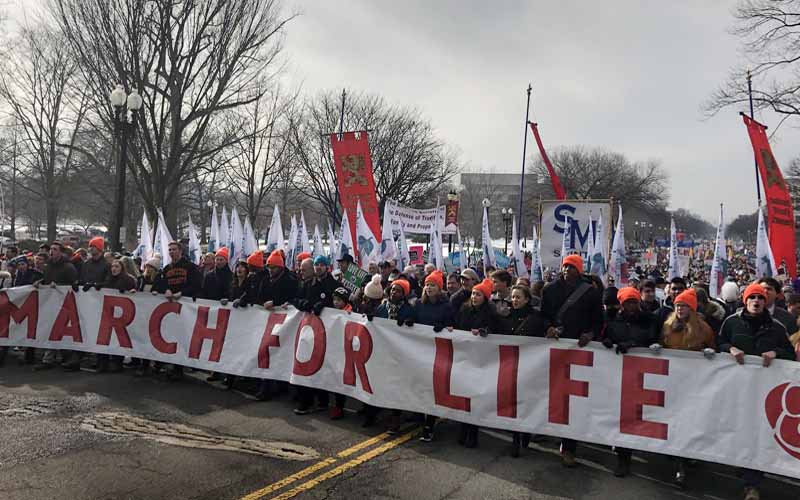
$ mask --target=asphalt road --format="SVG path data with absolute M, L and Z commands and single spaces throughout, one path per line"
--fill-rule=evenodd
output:
M 18 364 L 15 354 L 0 371 L 0 500 L 89 499 L 389 499 L 608 499 L 741 499 L 741 485 L 733 468 L 700 462 L 689 471 L 689 489 L 681 491 L 670 484 L 672 468 L 669 458 L 648 454 L 635 454 L 632 477 L 620 479 L 612 475 L 616 455 L 603 446 L 579 446 L 580 468 L 569 470 L 561 467 L 555 439 L 535 443 L 517 459 L 509 457 L 510 436 L 500 431 L 483 430 L 478 449 L 464 449 L 457 444 L 458 424 L 444 421 L 437 428 L 435 443 L 421 443 L 417 438 L 418 426 L 409 420 L 399 434 L 389 435 L 383 422 L 369 429 L 361 428 L 362 418 L 353 412 L 361 403 L 349 402 L 351 409 L 344 420 L 333 422 L 323 413 L 296 417 L 290 394 L 269 402 L 257 402 L 245 391 L 227 391 L 222 385 L 204 382 L 205 373 L 187 373 L 180 383 L 153 378 L 134 378 L 129 370 L 119 374 L 66 373 L 58 369 L 39 373 Z M 800 481 L 769 476 L 762 488 L 762 499 L 800 499 Z

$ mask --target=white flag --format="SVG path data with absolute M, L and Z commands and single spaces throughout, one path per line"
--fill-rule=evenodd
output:
M 584 259 L 584 268 L 586 272 L 591 273 L 591 258 L 594 252 L 594 247 L 596 235 L 595 234 L 595 225 L 593 219 L 592 213 L 590 210 L 589 215 L 589 227 L 587 235 L 586 255 Z
M 381 261 L 387 261 L 392 260 L 397 258 L 397 247 L 394 238 L 392 227 L 390 212 L 390 208 L 391 200 L 386 200 L 384 210 L 381 241 Z
M 674 218 L 671 218 L 670 233 L 669 265 L 668 266 L 667 281 L 670 283 L 672 279 L 680 276 L 677 247 L 677 232 Z
M 259 250 L 258 243 L 257 239 L 248 216 L 246 216 L 244 223 L 244 254 L 249 256 L 251 254 Z
M 622 208 L 620 204 L 619 211 L 619 216 L 613 241 L 611 255 L 609 263 L 609 273 L 615 280 L 615 285 L 619 288 L 626 286 L 628 282 L 627 263 L 627 258 L 625 246 L 624 227 Z
M 219 236 L 220 240 L 217 246 L 221 247 L 224 246 L 228 248 L 229 252 L 231 251 L 231 243 L 230 228 L 231 228 L 228 217 L 226 207 L 223 206 L 222 212 L 220 220 Z M 229 262 L 236 262 L 232 259 L 233 255 L 231 252 Z
M 442 241 L 440 229 L 440 224 L 438 220 L 431 225 L 429 254 L 428 257 L 428 262 L 434 265 L 439 270 L 444 271 L 445 269 L 444 263 Z
M 299 231 L 295 215 L 292 215 L 290 219 L 290 230 L 287 242 L 288 244 L 286 264 L 288 269 L 294 269 L 294 264 L 296 257 L 302 250 L 298 249 Z
M 404 223 L 401 219 L 400 224 L 400 232 L 399 237 L 397 242 L 398 246 L 398 268 L 403 271 L 406 266 L 410 265 L 410 255 L 406 238 L 404 230 Z
M 283 230 L 278 205 L 275 206 L 272 216 L 267 243 L 266 241 L 268 255 L 277 249 L 284 249 L 285 243 Z
M 459 257 L 459 268 L 463 270 L 467 268 L 468 264 L 466 254 L 465 254 L 461 236 L 460 233 L 460 229 L 456 226 L 457 236 L 457 250 Z
M 541 255 L 541 243 L 537 233 L 536 224 L 533 228 L 532 255 L 531 274 L 531 281 L 544 281 L 544 276 Z
M 567 216 L 565 220 L 565 223 L 562 237 L 561 258 L 562 261 L 570 252 L 570 246 L 568 242 L 571 230 L 571 223 L 572 219 Z
M 603 224 L 602 211 L 595 226 L 595 240 L 590 258 L 590 273 L 599 276 L 603 283 L 607 285 L 607 277 L 608 271 L 606 263 L 607 239 L 606 231 Z
M 188 244 L 186 256 L 189 261 L 197 265 L 201 264 L 202 254 L 196 229 L 189 215 L 188 230 Z
M 133 255 L 141 258 L 141 270 L 144 270 L 145 263 L 152 258 L 154 253 L 152 236 L 150 226 L 146 214 L 146 209 L 143 214 L 143 218 L 141 224 L 139 243 Z
M 219 249 L 222 245 L 220 243 L 220 230 L 216 208 L 215 204 L 212 209 L 212 214 L 210 224 L 210 234 L 208 242 L 208 252 L 214 252 Z
M 229 266 L 233 271 L 233 269 L 239 260 L 246 260 L 248 255 L 244 252 L 244 232 L 236 207 L 234 207 L 231 212 L 230 219 L 231 228 L 230 237 L 231 244 L 228 248 L 230 253 Z
M 303 253 L 312 253 L 312 250 L 303 211 L 301 211 L 300 223 L 298 228 L 300 241 L 300 248 Z
M 338 269 L 338 265 L 336 261 L 338 257 L 337 253 L 339 246 L 336 239 L 336 234 L 333 229 L 330 219 L 328 222 L 327 239 L 328 239 L 329 253 L 328 255 L 333 269 Z
M 496 262 L 494 252 L 491 240 L 489 229 L 488 211 L 485 206 L 483 210 L 482 233 L 482 246 L 484 270 L 489 266 L 496 267 Z
M 359 201 L 357 202 L 356 225 L 356 233 L 359 264 L 362 269 L 368 270 L 370 263 L 376 263 L 379 261 L 380 247 L 376 238 L 366 221 Z
M 717 298 L 726 279 L 729 264 L 727 258 L 727 253 L 725 243 L 725 234 L 723 208 L 722 203 L 720 206 L 720 213 L 714 249 L 714 258 L 709 279 L 709 295 L 713 298 Z
M 515 266 L 515 270 L 518 277 L 528 278 L 529 274 L 524 261 L 524 256 L 521 251 L 517 231 L 517 221 L 516 217 L 512 217 L 512 241 L 513 261 Z
M 777 273 L 777 268 L 771 248 L 761 207 L 759 207 L 758 212 L 756 255 L 756 278 L 767 277 L 774 277 Z
M 356 255 L 353 244 L 353 239 L 351 231 L 348 212 L 345 209 L 342 216 L 339 233 L 336 239 L 337 245 L 336 258 L 338 259 L 347 254 L 351 256 L 355 259 Z
M 174 241 L 168 229 L 162 212 L 159 208 L 158 213 L 158 224 L 156 234 L 154 249 L 154 253 L 160 253 L 161 257 L 162 268 L 171 263 L 171 259 L 168 250 L 169 242 Z
M 313 248 L 313 257 L 320 256 L 326 256 L 324 248 L 318 225 L 315 225 L 314 229 L 313 238 L 314 245 Z

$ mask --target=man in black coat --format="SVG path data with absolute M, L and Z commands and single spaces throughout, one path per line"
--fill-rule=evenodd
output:
M 107 282 L 110 276 L 110 265 L 104 257 L 104 239 L 101 237 L 96 237 L 89 241 L 89 250 L 90 258 L 82 264 L 80 272 L 80 281 L 86 285 L 93 284 L 101 284 Z
M 720 352 L 730 353 L 738 364 L 744 364 L 746 355 L 761 356 L 763 367 L 769 367 L 773 359 L 795 360 L 795 354 L 785 328 L 781 323 L 771 316 L 766 306 L 767 292 L 761 284 L 753 283 L 746 288 L 743 297 L 745 307 L 727 318 L 723 323 L 718 336 L 717 342 Z M 758 488 L 763 478 L 763 472 L 744 468 L 742 476 L 744 483 L 746 498 L 758 498 Z
M 782 323 L 790 336 L 797 332 L 798 328 L 796 320 L 787 310 L 777 305 L 776 301 L 781 288 L 779 282 L 773 278 L 769 277 L 764 277 L 758 280 L 758 284 L 762 285 L 767 293 L 766 298 L 766 308 L 772 317 Z
M 547 338 L 558 338 L 578 339 L 578 346 L 583 347 L 600 335 L 603 325 L 603 313 L 600 292 L 589 281 L 582 278 L 583 265 L 582 258 L 578 255 L 570 255 L 563 258 L 561 273 L 559 279 L 545 286 L 543 290 L 541 312 L 547 322 L 552 325 L 547 329 Z M 561 445 L 563 466 L 572 468 L 576 466 L 575 453 L 577 444 L 574 440 L 562 439 Z
M 227 248 L 223 247 L 216 252 L 214 260 L 215 265 L 213 270 L 205 274 L 203 278 L 202 291 L 203 298 L 211 300 L 227 300 L 231 294 L 232 274 L 228 264 L 228 252 Z
M 163 294 L 170 301 L 178 300 L 183 296 L 194 298 L 200 295 L 201 291 L 202 279 L 200 271 L 197 265 L 187 259 L 183 254 L 183 248 L 181 242 L 173 241 L 168 244 L 168 251 L 171 262 L 163 268 L 155 282 L 153 288 L 153 292 Z M 177 380 L 181 378 L 183 373 L 183 367 L 179 365 L 171 365 L 168 375 L 168 380 Z
M 45 285 L 73 285 L 77 282 L 78 278 L 77 272 L 74 266 L 65 257 L 63 251 L 63 245 L 59 242 L 53 242 L 49 247 L 49 258 L 42 277 L 41 283 Z M 80 367 L 80 353 L 67 350 L 62 350 L 63 368 L 68 371 L 77 371 Z M 55 365 L 55 359 L 56 351 L 47 349 L 44 353 L 41 363 L 34 367 L 35 370 L 39 370 L 51 368 Z

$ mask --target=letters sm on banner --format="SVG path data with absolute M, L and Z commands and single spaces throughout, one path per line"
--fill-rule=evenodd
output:
M 557 436 L 739 466 L 800 478 L 800 363 L 777 360 L 767 369 L 758 358 L 748 356 L 741 367 L 726 353 L 706 361 L 702 353 L 666 350 L 655 356 L 646 349 L 634 349 L 621 356 L 597 343 L 579 349 L 575 341 L 496 335 L 484 338 L 460 331 L 434 333 L 430 326 L 398 327 L 396 322 L 377 318 L 370 322 L 363 316 L 326 308 L 321 316 L 280 308 L 269 312 L 259 306 L 237 309 L 206 300 L 167 302 L 163 297 L 146 294 L 121 295 L 115 291 L 74 292 L 68 287 L 34 289 L 31 285 L 0 292 L 0 345 L 76 350 L 136 357 L 260 379 L 275 379 L 343 394 L 375 406 L 434 415 L 485 427 Z
M 611 224 L 612 209 L 610 201 L 604 200 L 584 200 L 580 201 L 564 200 L 542 201 L 540 205 L 541 223 L 541 253 L 543 266 L 558 270 L 562 261 L 561 250 L 564 231 L 568 231 L 567 248 L 575 253 L 586 254 L 589 234 L 589 223 L 590 215 L 595 227 L 602 212 L 604 222 L 603 226 L 607 229 L 607 237 L 605 241 L 611 242 Z M 610 255 L 610 249 L 606 248 L 606 255 Z
M 381 231 L 374 177 L 367 131 L 359 132 L 345 132 L 340 139 L 338 134 L 331 134 L 330 137 L 334 160 L 341 205 L 350 215 L 350 229 L 352 235 L 357 235 L 356 224 L 357 203 L 360 199 L 362 212 L 366 221 L 376 238 L 381 235 Z

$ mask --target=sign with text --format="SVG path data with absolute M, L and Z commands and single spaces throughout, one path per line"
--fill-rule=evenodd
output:
M 442 205 L 437 208 L 423 209 L 416 209 L 408 207 L 391 200 L 387 200 L 388 212 L 391 218 L 392 230 L 395 235 L 399 235 L 401 222 L 402 222 L 405 234 L 430 234 L 438 213 L 439 222 L 442 229 L 441 234 L 456 234 L 456 224 L 446 224 L 447 206 Z
M 560 269 L 562 243 L 565 231 L 567 231 L 567 249 L 573 253 L 580 253 L 586 255 L 589 234 L 589 221 L 591 216 L 596 228 L 597 221 L 602 214 L 604 226 L 607 232 L 606 242 L 611 242 L 611 202 L 601 200 L 584 200 L 580 201 L 564 200 L 557 201 L 542 201 L 540 206 L 541 220 L 541 253 L 543 266 L 553 269 Z M 610 247 L 605 254 L 610 256 Z
M 396 322 L 326 308 L 320 316 L 291 309 L 236 308 L 204 299 L 171 301 L 148 294 L 121 294 L 110 290 L 74 292 L 68 287 L 34 289 L 30 285 L 0 292 L 0 346 L 24 346 L 129 356 L 261 379 L 274 379 L 346 395 L 373 406 L 433 415 L 484 427 L 554 436 L 727 464 L 800 478 L 800 363 L 778 360 L 765 369 L 760 358 L 748 356 L 742 366 L 729 354 L 719 354 L 709 361 L 699 352 L 664 350 L 656 356 L 647 349 L 632 349 L 624 356 L 595 342 L 578 349 L 576 341 L 489 334 L 486 338 L 459 330 L 434 332 L 431 326 L 398 327 Z

